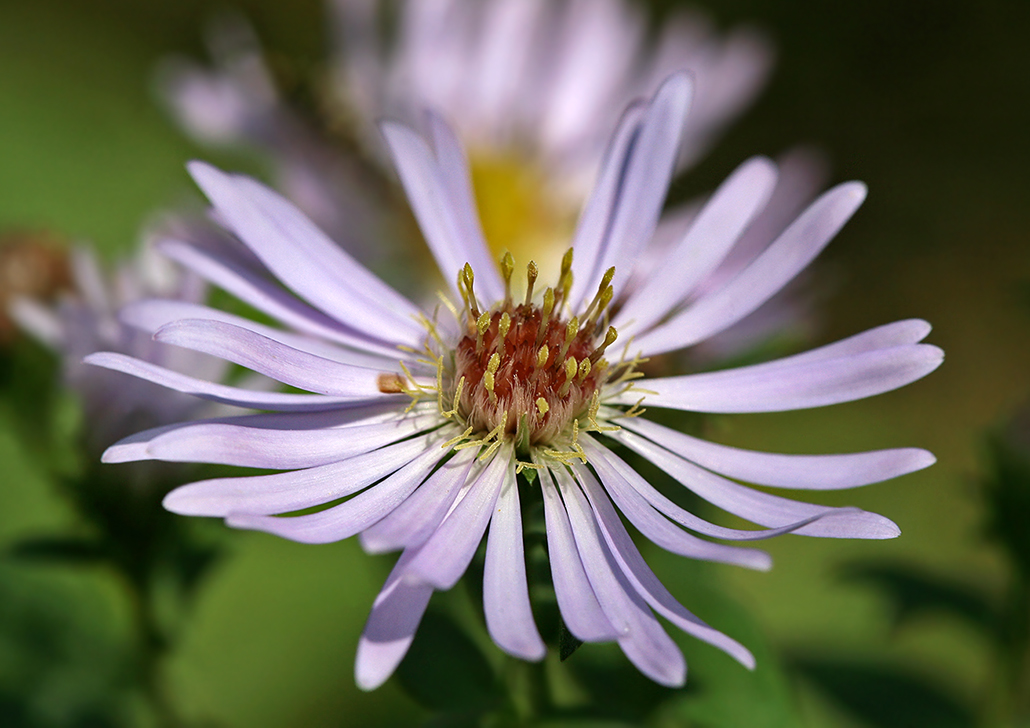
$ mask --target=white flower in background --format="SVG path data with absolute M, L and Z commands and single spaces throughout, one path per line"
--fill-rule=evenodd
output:
M 71 291 L 62 293 L 53 304 L 24 296 L 10 303 L 11 316 L 23 330 L 60 356 L 65 383 L 82 401 L 87 442 L 99 453 L 112 440 L 142 428 L 175 422 L 195 416 L 205 405 L 194 398 L 139 380 L 130 380 L 82 363 L 83 357 L 99 350 L 113 350 L 170 368 L 214 380 L 220 379 L 228 368 L 225 361 L 200 353 L 157 344 L 149 335 L 119 321 L 118 311 L 130 302 L 162 296 L 200 304 L 209 288 L 200 276 L 184 271 L 157 252 L 147 239 L 133 258 L 121 262 L 110 276 L 105 274 L 93 249 L 82 244 L 70 252 Z
M 747 451 L 703 441 L 645 419 L 645 407 L 721 413 L 784 411 L 851 401 L 894 389 L 921 378 L 941 364 L 942 351 L 920 342 L 930 330 L 925 321 L 901 320 L 801 354 L 758 365 L 701 374 L 647 378 L 638 369 L 644 358 L 696 345 L 741 320 L 778 292 L 816 256 L 862 203 L 866 188 L 855 181 L 829 189 L 720 284 L 699 290 L 768 208 L 777 187 L 778 166 L 761 156 L 747 161 L 711 196 L 682 236 L 643 270 L 675 163 L 692 89 L 688 78 L 676 74 L 646 104 L 635 104 L 623 116 L 553 286 L 545 287 L 536 265 L 527 265 L 524 292 L 514 293 L 515 265 L 510 255 L 495 265 L 476 215 L 465 154 L 451 128 L 436 114 L 425 116 L 428 137 L 392 121 L 382 128 L 422 231 L 451 292 L 438 309 L 425 312 L 360 266 L 284 198 L 249 178 L 195 163 L 190 170 L 221 221 L 256 257 L 247 265 L 172 239 L 161 244 L 164 252 L 288 328 L 282 329 L 205 307 L 171 300 L 142 301 L 123 314 L 161 343 L 218 356 L 307 393 L 265 392 L 203 381 L 121 353 L 94 353 L 87 361 L 213 401 L 268 411 L 157 428 L 111 446 L 107 461 L 156 460 L 220 463 L 282 472 L 196 482 L 170 492 L 165 507 L 182 514 L 224 517 L 231 526 L 261 530 L 306 543 L 324 543 L 357 535 L 368 552 L 403 550 L 370 615 L 357 651 L 358 685 L 369 690 L 386 680 L 406 653 L 433 592 L 455 586 L 487 533 L 483 590 L 487 629 L 502 650 L 526 660 L 540 660 L 546 652 L 531 613 L 523 549 L 521 498 L 543 498 L 553 581 L 562 620 L 584 642 L 616 641 L 640 671 L 666 686 L 684 683 L 685 660 L 655 615 L 752 666 L 747 648 L 701 621 L 677 602 L 645 565 L 618 513 L 658 546 L 688 557 L 766 569 L 771 563 L 765 552 L 707 540 L 750 541 L 788 532 L 834 538 L 891 538 L 899 533 L 891 520 L 862 510 L 806 504 L 743 485 L 822 490 L 866 485 L 926 467 L 935 459 L 925 450 L 902 449 L 840 455 L 782 455 Z M 666 499 L 618 455 L 622 447 L 642 455 L 700 497 L 763 528 L 739 530 L 710 523 Z M 303 515 L 279 515 L 322 506 Z
M 768 42 L 754 30 L 739 29 L 722 36 L 701 15 L 680 12 L 665 19 L 657 33 L 649 32 L 647 18 L 638 4 L 619 0 L 406 0 L 396 3 L 396 37 L 382 33 L 381 12 L 385 3 L 375 0 L 333 0 L 340 49 L 337 58 L 337 88 L 342 106 L 351 108 L 372 135 L 374 122 L 385 115 L 415 122 L 420 108 L 436 108 L 452 123 L 469 148 L 473 166 L 511 163 L 536 166 L 545 172 L 548 188 L 569 193 L 575 212 L 590 190 L 599 157 L 622 110 L 633 100 L 650 96 L 669 73 L 686 70 L 695 77 L 695 103 L 685 128 L 678 164 L 680 168 L 696 160 L 723 128 L 751 102 L 764 83 L 773 59 Z
M 627 0 L 425 0 L 390 3 L 383 0 L 337 0 L 332 3 L 337 43 L 331 63 L 334 72 L 330 92 L 337 117 L 325 122 L 334 128 L 352 127 L 367 153 L 389 173 L 389 162 L 376 125 L 385 116 L 419 127 L 421 108 L 437 108 L 469 146 L 473 183 L 488 243 L 497 256 L 507 250 L 521 260 L 536 259 L 543 271 L 554 273 L 596 172 L 598 160 L 623 108 L 632 100 L 650 96 L 667 74 L 685 69 L 694 75 L 697 88 L 693 112 L 687 121 L 677 169 L 693 163 L 730 121 L 752 101 L 768 76 L 772 54 L 768 43 L 755 31 L 739 29 L 722 36 L 703 17 L 682 12 L 670 17 L 652 34 L 642 9 Z M 161 86 L 182 126 L 205 143 L 246 143 L 269 152 L 276 168 L 276 186 L 361 260 L 372 260 L 376 253 L 354 242 L 374 238 L 353 232 L 370 230 L 368 203 L 384 203 L 362 184 L 361 170 L 344 167 L 353 160 L 319 139 L 279 97 L 254 37 L 238 24 L 223 25 L 212 42 L 213 71 L 180 61 L 168 68 Z M 382 18 L 393 10 L 396 32 L 385 32 Z

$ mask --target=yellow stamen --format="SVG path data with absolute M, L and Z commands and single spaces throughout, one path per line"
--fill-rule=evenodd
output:
M 595 362 L 599 360 L 606 350 L 617 338 L 617 332 L 615 328 L 610 326 L 607 332 L 603 343 L 590 355 L 590 359 Z
M 587 329 L 591 330 L 596 321 L 602 314 L 612 299 L 614 294 L 612 285 L 608 285 L 599 290 L 593 301 L 584 316 L 588 319 Z M 614 267 L 610 270 L 614 271 Z
M 503 346 L 504 342 L 511 327 L 511 318 L 507 312 L 503 312 L 498 323 L 498 336 L 495 343 L 497 347 Z
M 564 361 L 564 369 L 566 378 L 559 391 L 559 395 L 563 397 L 567 394 L 572 384 L 579 367 L 575 358 L 571 356 Z
M 564 255 L 562 259 L 561 268 L 557 288 L 558 296 L 565 297 L 570 289 L 572 284 L 572 274 L 571 269 L 573 257 L 573 249 L 569 248 Z
M 527 267 L 527 288 L 525 300 L 525 305 L 530 305 L 532 298 L 534 289 L 534 285 L 537 279 L 539 273 L 537 265 L 534 261 L 530 261 Z
M 546 288 L 544 295 L 544 302 L 541 315 L 541 322 L 537 333 L 536 342 L 539 345 L 543 340 L 547 330 L 551 315 L 554 309 L 555 303 L 555 291 L 551 288 Z
M 474 273 L 470 263 L 465 263 L 462 270 L 464 277 L 465 288 L 467 293 L 468 305 L 473 316 L 478 319 L 480 312 L 474 292 Z
M 514 268 L 514 259 L 510 252 L 506 251 L 501 258 L 500 263 L 501 272 L 505 283 L 505 296 L 504 301 L 506 307 L 511 304 L 511 279 Z
M 571 345 L 579 331 L 579 320 L 577 317 L 573 317 L 568 323 L 566 327 L 565 338 L 560 354 L 558 358 L 560 359 L 565 357 Z

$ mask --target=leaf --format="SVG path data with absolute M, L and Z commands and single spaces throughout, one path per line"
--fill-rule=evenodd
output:
M 458 713 L 464 713 L 484 710 L 497 700 L 496 683 L 493 670 L 483 654 L 467 635 L 447 616 L 437 611 L 431 610 L 426 613 L 406 656 L 394 674 L 403 689 L 417 702 L 429 709 Z
M 559 617 L 559 656 L 562 663 L 574 654 L 584 643 L 572 634 L 567 628 L 564 621 Z
M 990 471 L 983 484 L 983 492 L 988 515 L 986 529 L 988 536 L 1005 550 L 1021 574 L 1024 583 L 1030 583 L 1030 528 L 1026 528 L 1030 520 L 1030 448 L 1022 441 L 1026 433 L 1013 432 L 1011 437 L 996 437 L 989 441 Z
M 585 719 L 616 721 L 621 720 L 631 724 L 640 724 L 664 701 L 677 694 L 675 690 L 661 686 L 646 677 L 630 663 L 615 643 L 587 645 L 578 653 L 576 659 L 564 663 L 576 682 L 589 696 L 588 707 L 583 709 L 578 717 Z
M 973 585 L 957 581 L 951 578 L 926 572 L 918 566 L 895 563 L 874 563 L 856 562 L 843 568 L 842 577 L 849 581 L 865 583 L 880 591 L 891 604 L 896 626 L 929 614 L 942 613 L 954 616 L 980 630 L 988 637 L 997 637 L 1000 627 L 1000 616 L 996 604 Z
M 101 543 L 93 539 L 70 536 L 45 536 L 28 538 L 15 543 L 8 551 L 9 556 L 15 559 L 30 561 L 45 561 L 77 565 L 88 563 L 99 563 L 110 559 L 110 554 Z
M 868 725 L 880 728 L 972 728 L 976 722 L 972 708 L 955 697 L 955 691 L 934 682 L 929 678 L 894 666 L 855 659 L 836 657 L 796 656 L 789 662 L 794 671 L 852 715 Z
M 749 670 L 722 651 L 673 628 L 668 632 L 683 650 L 688 664 L 688 674 L 686 688 L 676 692 L 658 714 L 666 722 L 656 721 L 660 725 L 687 725 L 693 728 L 718 728 L 744 726 L 748 728 L 797 728 L 801 725 L 792 684 L 779 656 L 749 608 L 727 593 L 719 578 L 721 572 L 710 564 L 686 560 L 648 544 L 645 553 L 647 560 L 665 585 L 691 611 L 714 627 L 742 643 L 754 654 L 757 668 Z

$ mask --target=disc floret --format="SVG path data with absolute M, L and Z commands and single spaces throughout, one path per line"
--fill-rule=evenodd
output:
M 603 357 L 605 350 L 617 339 L 616 329 L 607 325 L 614 269 L 607 271 L 593 299 L 581 316 L 568 315 L 567 295 L 572 282 L 571 249 L 564 257 L 557 287 L 545 289 L 539 301 L 534 301 L 533 290 L 538 272 L 534 262 L 527 267 L 527 295 L 522 303 L 514 303 L 510 290 L 513 263 L 507 254 L 500 262 L 506 289 L 505 297 L 491 308 L 483 311 L 473 290 L 474 275 L 470 266 L 463 266 L 457 281 L 465 308 L 460 314 L 463 335 L 454 349 L 453 367 L 444 386 L 454 393 L 456 415 L 475 433 L 494 433 L 494 438 L 511 438 L 519 447 L 568 448 L 571 438 L 585 423 L 613 369 Z

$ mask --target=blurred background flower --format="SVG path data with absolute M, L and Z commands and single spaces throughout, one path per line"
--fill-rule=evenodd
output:
M 948 364 L 929 380 L 869 402 L 821 410 L 710 420 L 708 436 L 754 449 L 833 452 L 913 443 L 938 453 L 935 469 L 848 495 L 847 502 L 894 516 L 903 537 L 876 547 L 876 557 L 999 595 L 1012 575 L 1002 550 L 978 535 L 988 518 L 979 490 L 993 461 L 982 455 L 983 434 L 1025 402 L 1030 388 L 1025 281 L 1029 279 L 1027 188 L 1026 87 L 1030 63 L 1022 47 L 1030 25 L 1030 8 L 1018 0 L 977 3 L 875 2 L 858 6 L 730 0 L 702 8 L 723 33 L 745 23 L 761 29 L 777 46 L 777 67 L 763 95 L 674 189 L 684 202 L 715 187 L 741 160 L 757 152 L 776 155 L 800 142 L 816 144 L 829 155 L 836 179 L 863 179 L 872 190 L 864 209 L 816 265 L 833 268 L 839 283 L 821 312 L 820 343 L 897 318 L 921 316 L 935 323 L 933 342 L 949 352 Z M 169 54 L 205 60 L 204 32 L 216 9 L 199 0 L 171 3 L 101 0 L 87 7 L 62 0 L 0 4 L 0 222 L 10 230 L 45 230 L 58 238 L 89 239 L 111 260 L 134 249 L 141 224 L 156 209 L 196 201 L 181 163 L 192 156 L 213 156 L 185 139 L 157 104 L 153 70 Z M 185 716 L 238 726 L 406 724 L 422 719 L 424 709 L 391 683 L 372 695 L 359 695 L 349 679 L 350 663 L 367 610 L 389 565 L 362 556 L 351 542 L 311 550 L 257 535 L 236 539 L 233 555 L 204 590 L 170 667 L 170 689 Z M 741 620 L 740 639 L 805 656 L 845 655 L 876 659 L 965 705 L 977 706 L 995 682 L 996 654 L 968 625 L 940 612 L 893 630 L 893 606 L 872 589 L 833 578 L 847 564 L 872 557 L 868 544 L 810 544 L 786 537 L 769 545 L 783 566 L 767 574 L 683 570 L 679 559 L 656 551 L 647 557 L 673 593 L 689 594 L 699 616 Z M 95 694 L 124 683 L 117 668 L 128 617 L 111 574 L 39 570 L 7 561 L 0 565 L 4 601 L 0 665 L 0 717 L 17 726 L 13 695 L 36 695 L 30 725 L 65 725 L 89 712 Z M 0 457 L 5 466 L 0 498 L 0 537 L 7 546 L 34 534 L 68 527 L 76 518 L 52 486 L 52 469 L 24 445 L 25 415 L 54 405 L 61 433 L 61 405 L 25 397 L 26 387 L 42 393 L 54 370 L 45 354 L 23 339 L 5 348 L 0 369 Z M 839 694 L 809 680 L 794 682 L 774 667 L 753 674 L 731 669 L 716 656 L 694 658 L 692 679 L 734 689 L 734 698 L 687 701 L 665 722 L 728 725 L 863 725 Z M 252 0 L 237 3 L 265 50 L 276 89 L 313 125 L 333 42 L 326 7 L 312 0 L 289 4 Z M 448 683 L 476 684 L 476 645 L 438 621 L 432 642 L 413 646 L 412 669 L 424 675 L 443 645 L 456 657 L 443 684 L 423 687 L 422 702 L 448 701 Z M 274 178 L 277 169 L 253 153 L 223 150 L 213 160 Z M 668 0 L 636 3 L 658 27 L 685 7 Z M 75 604 L 74 617 L 42 605 Z M 600 688 L 594 702 L 618 701 Z M 622 702 L 623 716 L 645 708 Z M 640 686 L 641 705 L 656 695 Z M 85 653 L 96 670 L 80 668 Z M 846 502 L 827 493 L 828 506 Z M 771 652 L 758 662 L 778 663 Z

